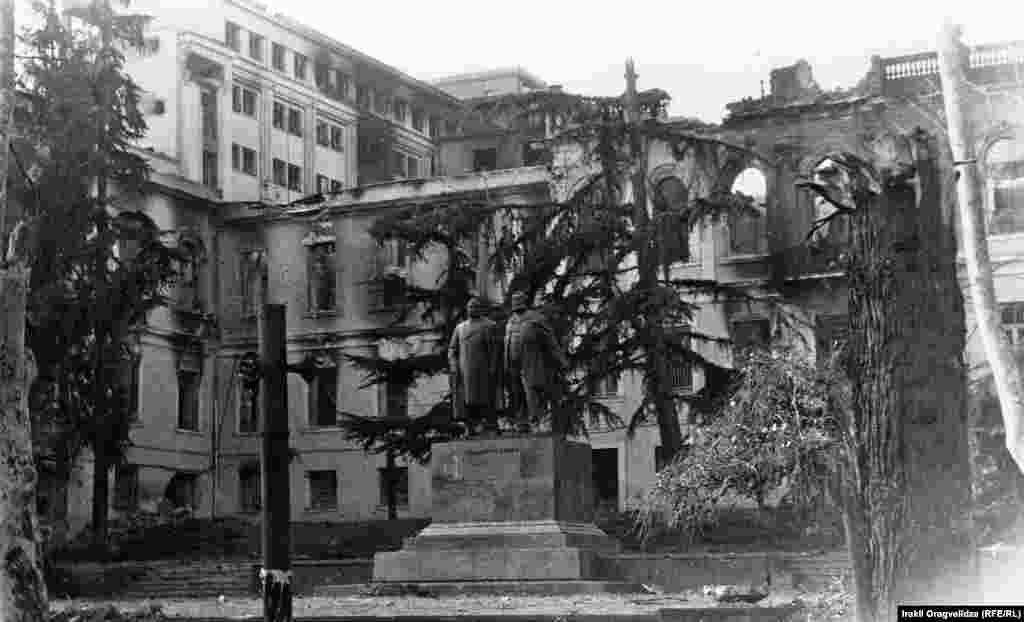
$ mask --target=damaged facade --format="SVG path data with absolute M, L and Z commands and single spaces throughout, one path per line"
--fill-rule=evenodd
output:
M 537 144 L 555 133 L 559 119 L 506 117 L 495 103 L 503 97 L 561 91 L 520 70 L 454 77 L 429 86 L 248 0 L 221 0 L 196 6 L 150 2 L 132 8 L 155 15 L 148 52 L 129 59 L 127 69 L 147 92 L 149 133 L 141 147 L 150 153 L 159 189 L 139 207 L 165 229 L 193 228 L 207 251 L 188 299 L 154 313 L 135 344 L 140 362 L 134 376 L 140 408 L 126 465 L 118 469 L 113 495 L 116 509 L 154 508 L 161 501 L 193 507 L 200 515 L 256 515 L 260 507 L 259 460 L 260 412 L 241 392 L 236 373 L 240 356 L 256 349 L 256 306 L 264 286 L 271 301 L 286 303 L 290 363 L 312 355 L 322 363 L 319 373 L 309 381 L 289 376 L 289 422 L 297 458 L 291 465 L 293 521 L 339 521 L 385 517 L 381 456 L 366 453 L 343 437 L 336 410 L 371 416 L 403 411 L 412 416 L 422 413 L 447 390 L 446 378 L 419 384 L 402 396 L 386 386 L 363 387 L 363 374 L 344 360 L 345 353 L 397 356 L 438 347 L 430 339 L 392 339 L 383 334 L 391 303 L 366 282 L 384 272 L 427 285 L 438 277 L 439 262 L 412 262 L 397 245 L 379 247 L 367 232 L 376 214 L 414 202 L 477 198 L 498 205 L 525 206 L 549 200 L 568 190 L 551 182 L 551 155 Z M 736 175 L 737 188 L 756 199 L 761 218 L 747 216 L 695 226 L 674 273 L 767 291 L 781 251 L 800 246 L 822 206 L 793 185 L 826 155 L 883 129 L 942 131 L 936 55 L 924 54 L 892 59 L 873 58 L 866 78 L 847 92 L 822 91 L 806 61 L 772 72 L 770 94 L 733 103 L 721 126 L 673 122 L 762 154 Z M 1024 338 L 1024 261 L 1024 137 L 1013 124 L 1024 117 L 1024 45 L 972 49 L 970 75 L 979 89 L 970 107 L 987 180 L 993 262 L 1000 266 L 996 284 L 1015 343 Z M 818 284 L 785 301 L 806 322 L 796 327 L 765 306 L 704 303 L 694 319 L 700 331 L 733 339 L 739 345 L 777 340 L 820 351 L 832 347 L 845 326 L 845 292 L 828 258 L 804 256 L 788 267 Z M 608 509 L 624 509 L 641 498 L 661 464 L 657 427 L 650 424 L 631 437 L 622 429 L 591 429 L 597 493 Z M 692 182 L 693 162 L 681 161 L 667 145 L 653 146 L 648 177 L 656 197 L 670 199 Z M 401 516 L 430 516 L 428 469 L 408 463 L 400 487 Z M 639 381 L 619 377 L 600 387 L 601 399 L 626 419 L 640 401 Z M 674 370 L 678 391 L 698 391 L 705 380 L 699 367 Z M 81 524 L 87 514 L 88 493 L 75 486 L 69 514 Z M 731 349 L 708 345 L 705 357 L 728 364 Z M 478 288 L 500 300 L 502 285 L 481 278 Z M 824 234 L 840 248 L 847 232 L 838 224 Z M 969 361 L 983 361 L 975 336 L 968 345 Z M 320 192 L 329 199 L 312 207 L 298 200 Z M 279 206 L 256 211 L 254 201 Z

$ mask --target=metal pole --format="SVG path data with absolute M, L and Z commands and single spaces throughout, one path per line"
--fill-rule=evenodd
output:
M 292 603 L 290 553 L 290 464 L 286 345 L 285 304 L 264 304 L 260 309 L 258 330 L 262 384 L 260 396 L 264 420 L 261 458 L 262 513 L 262 543 L 263 565 L 261 572 L 265 622 L 290 622 L 292 618 Z

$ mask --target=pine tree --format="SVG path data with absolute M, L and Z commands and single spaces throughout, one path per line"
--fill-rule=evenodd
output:
M 728 342 L 691 328 L 698 295 L 748 299 L 744 292 L 707 280 L 679 278 L 670 268 L 684 250 L 690 228 L 726 212 L 750 210 L 752 199 L 731 193 L 732 180 L 755 154 L 702 135 L 703 125 L 675 126 L 660 122 L 668 97 L 662 90 L 634 94 L 636 113 L 629 117 L 622 97 L 590 97 L 548 92 L 498 98 L 477 111 L 487 117 L 520 120 L 538 117 L 557 120 L 559 130 L 546 143 L 552 153 L 575 149 L 583 155 L 566 167 L 548 166 L 556 181 L 588 171 L 573 193 L 538 205 L 505 207 L 478 200 L 448 201 L 400 209 L 380 217 L 370 231 L 381 244 L 403 242 L 416 260 L 426 260 L 430 252 L 439 249 L 446 267 L 435 288 L 416 287 L 394 277 L 382 277 L 375 285 L 390 284 L 403 305 L 390 329 L 400 334 L 419 332 L 437 335 L 444 347 L 475 289 L 477 264 L 465 248 L 492 248 L 485 265 L 490 272 L 509 283 L 508 293 L 519 291 L 539 300 L 561 334 L 566 335 L 570 373 L 550 422 L 535 422 L 569 434 L 585 434 L 587 421 L 622 425 L 626 422 L 594 396 L 597 381 L 614 375 L 637 374 L 643 381 L 644 400 L 628 421 L 630 432 L 654 415 L 666 449 L 673 454 L 683 445 L 678 413 L 683 402 L 702 408 L 729 383 L 730 371 L 700 354 L 697 342 Z M 426 460 L 432 442 L 461 436 L 475 422 L 453 422 L 450 394 L 419 418 L 342 417 L 349 434 L 367 450 Z M 446 372 L 446 357 L 441 349 L 431 353 L 392 361 L 374 356 L 350 356 L 350 360 L 366 372 L 366 387 L 387 382 L 403 387 Z M 655 197 L 651 216 L 646 199 L 648 150 L 656 140 L 669 144 L 677 158 L 694 162 L 688 196 Z M 672 369 L 703 365 L 711 382 L 696 394 L 676 394 L 671 379 Z M 505 320 L 505 310 L 495 307 L 492 319 Z
M 123 47 L 141 46 L 146 17 L 116 14 L 108 2 L 95 2 L 74 12 L 83 25 L 70 29 L 52 6 L 36 3 L 39 24 L 22 38 L 28 52 L 20 82 L 31 103 L 21 142 L 16 146 L 19 164 L 15 185 L 30 231 L 31 280 L 28 304 L 28 343 L 37 360 L 40 378 L 32 392 L 35 415 L 62 428 L 66 470 L 81 444 L 91 448 L 95 459 L 92 518 L 97 544 L 105 544 L 110 468 L 123 459 L 133 413 L 122 373 L 129 357 L 125 341 L 150 310 L 165 302 L 166 288 L 176 277 L 183 263 L 194 259 L 177 250 L 146 215 L 123 208 L 142 197 L 149 170 L 146 160 L 132 147 L 146 132 L 137 85 L 124 71 Z

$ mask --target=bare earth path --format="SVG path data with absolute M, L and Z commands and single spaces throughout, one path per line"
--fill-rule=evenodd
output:
M 348 616 L 449 616 L 454 615 L 477 616 L 509 615 L 566 616 L 616 616 L 655 615 L 663 608 L 695 608 L 719 606 L 712 599 L 696 593 L 676 594 L 622 595 L 590 595 L 547 597 L 525 596 L 474 596 L 437 598 L 352 596 L 348 597 L 307 597 L 294 599 L 294 613 L 296 618 Z M 57 611 L 71 607 L 112 605 L 125 612 L 139 611 L 157 603 L 161 605 L 163 613 L 169 617 L 246 619 L 262 615 L 262 602 L 255 598 L 227 598 L 223 600 L 213 599 L 142 601 L 115 601 L 53 600 L 50 605 Z M 770 606 L 792 603 L 797 592 L 774 594 L 757 604 Z

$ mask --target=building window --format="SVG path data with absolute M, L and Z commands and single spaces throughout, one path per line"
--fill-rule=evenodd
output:
M 116 467 L 115 473 L 114 508 L 120 511 L 131 511 L 137 509 L 138 505 L 139 487 L 139 469 L 137 465 L 127 464 L 121 464 Z
M 331 126 L 330 131 L 330 147 L 334 150 L 339 152 L 343 151 L 343 132 L 341 127 L 335 126 Z
M 284 46 L 277 43 L 272 43 L 272 66 L 275 70 L 283 72 L 285 71 L 285 50 Z
M 258 62 L 263 62 L 264 56 L 264 37 L 250 32 L 249 35 L 249 54 L 252 59 Z
M 1002 329 L 1010 344 L 1017 346 L 1024 345 L 1024 302 L 1000 303 Z
M 255 512 L 259 510 L 261 506 L 261 477 L 259 464 L 252 464 L 241 467 L 239 471 L 239 503 L 240 511 L 245 512 Z
M 301 167 L 292 164 L 288 164 L 287 171 L 287 186 L 290 191 L 302 192 L 302 176 Z
M 178 374 L 178 429 L 188 431 L 199 431 L 199 395 L 201 375 L 197 372 L 188 370 L 181 370 Z
M 302 136 L 302 123 L 301 110 L 293 108 L 288 108 L 288 132 L 296 136 Z
M 287 172 L 286 163 L 280 159 L 274 158 L 272 161 L 272 172 L 274 184 L 283 187 L 287 187 Z
M 342 191 L 343 185 L 341 181 L 332 179 L 331 182 L 330 189 L 331 193 L 338 193 Z
M 338 487 L 337 472 L 332 470 L 307 471 L 308 494 L 309 500 L 309 511 L 323 511 L 336 510 L 338 506 Z
M 240 268 L 241 312 L 243 317 L 251 317 L 255 315 L 263 277 L 262 256 L 261 251 L 245 251 L 240 258 Z
M 406 155 L 398 151 L 392 151 L 392 156 L 391 173 L 393 177 L 399 178 L 403 178 L 407 176 L 406 167 Z
M 473 149 L 473 171 L 477 172 L 482 171 L 492 171 L 497 169 L 497 148 L 489 148 L 485 149 Z
M 232 110 L 237 113 L 252 117 L 256 117 L 257 113 L 257 94 L 254 90 L 236 85 L 232 86 Z
M 688 360 L 684 360 L 678 356 L 674 356 L 669 361 L 668 367 L 669 385 L 673 391 L 685 393 L 693 390 L 693 364 Z M 669 337 L 684 348 L 688 348 L 692 345 L 688 333 L 688 328 L 682 327 L 673 330 Z
M 330 87 L 329 78 L 329 69 L 327 65 L 322 63 L 314 63 L 314 82 L 317 88 L 321 89 L 323 92 L 327 93 Z
M 408 467 L 393 467 L 395 506 L 406 509 L 409 505 L 409 476 Z M 386 468 L 378 468 L 379 495 L 379 504 L 383 506 L 387 505 L 388 497 L 388 474 Z
M 330 181 L 329 178 L 321 174 L 317 174 L 316 179 L 316 191 L 321 194 L 325 194 L 329 192 L 329 185 Z
M 255 434 L 260 431 L 259 400 L 259 393 L 246 389 L 240 381 L 238 387 L 238 430 L 239 434 Z
M 190 508 L 195 509 L 197 506 L 197 475 L 194 473 L 183 473 L 179 472 L 172 477 L 165 490 L 165 496 L 173 508 Z
M 761 317 L 756 319 L 739 320 L 731 323 L 731 336 L 733 343 L 734 353 L 738 354 L 750 348 L 766 348 L 770 343 L 771 338 L 770 321 Z
M 356 88 L 356 97 L 357 105 L 361 107 L 368 108 L 370 104 L 370 95 L 368 87 L 366 85 L 358 84 Z
M 408 105 L 406 101 L 396 98 L 394 101 L 393 108 L 394 118 L 400 123 L 405 123 L 408 115 Z
M 989 230 L 990 234 L 1004 234 L 1024 231 L 1024 140 L 1014 138 L 996 141 L 987 151 L 985 158 L 986 173 L 988 179 L 991 216 Z
M 307 57 L 296 52 L 294 55 L 294 75 L 296 79 L 305 81 L 307 78 L 307 67 L 308 61 Z
M 331 312 L 335 310 L 336 300 L 335 294 L 336 278 L 335 255 L 335 244 L 330 241 L 309 246 L 309 289 L 308 296 L 310 312 Z
M 390 114 L 392 101 L 389 96 L 379 92 L 376 92 L 374 99 L 374 109 L 378 114 L 386 116 Z
M 217 153 L 208 149 L 204 149 L 202 153 L 202 184 L 207 187 L 215 190 L 219 188 L 218 169 L 218 162 Z
M 762 254 L 767 252 L 766 213 L 767 181 L 763 173 L 759 169 L 751 167 L 746 169 L 739 174 L 733 184 L 732 191 L 752 200 L 750 207 L 753 212 L 729 214 L 728 222 L 730 243 L 729 248 L 730 253 L 738 255 L 751 254 Z
M 241 47 L 241 28 L 238 24 L 228 21 L 225 27 L 225 42 L 227 46 L 236 51 L 240 51 Z
M 436 138 L 440 137 L 442 123 L 440 119 L 436 117 L 430 117 L 428 125 L 429 135 L 432 138 Z
M 391 418 L 403 418 L 408 417 L 408 399 L 409 387 L 405 385 L 392 382 L 389 382 L 384 384 L 384 415 Z
M 425 115 L 422 110 L 417 108 L 412 108 L 412 123 L 413 129 L 419 132 L 423 133 L 425 128 L 424 129 L 425 121 Z
M 328 124 L 323 121 L 318 121 L 316 128 L 316 141 L 318 145 L 326 147 L 330 145 L 330 129 Z
M 351 81 L 350 76 L 342 72 L 335 70 L 335 92 L 338 99 L 346 99 L 350 97 Z
M 256 154 L 255 150 L 249 148 L 233 142 L 232 147 L 232 166 L 233 170 L 254 176 L 257 176 Z
M 285 106 L 279 102 L 274 102 L 273 107 L 273 127 L 277 129 L 284 130 L 285 128 Z
M 218 122 L 217 99 L 216 91 L 212 89 L 205 89 L 204 87 L 200 94 L 202 134 L 204 142 L 214 147 L 218 137 Z
M 657 184 L 653 201 L 655 209 L 663 213 L 671 213 L 676 214 L 684 212 L 689 209 L 688 196 L 688 190 L 677 177 L 668 177 Z M 691 228 L 684 227 L 673 230 L 663 230 L 661 236 L 661 245 L 662 261 L 667 264 L 691 261 L 690 244 Z
M 416 178 L 420 176 L 419 167 L 419 159 L 409 156 L 406 161 L 406 173 L 409 178 Z
M 314 427 L 333 427 L 337 425 L 337 384 L 338 368 L 332 367 L 317 368 L 308 386 L 309 392 L 308 408 L 310 425 Z

